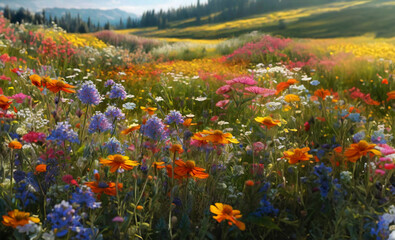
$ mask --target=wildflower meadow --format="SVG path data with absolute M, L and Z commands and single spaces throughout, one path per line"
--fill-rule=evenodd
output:
M 211 43 L 174 43 L 124 35 L 108 31 L 91 34 L 70 34 L 55 25 L 45 28 L 30 24 L 12 24 L 0 15 L 0 239 L 9 239 L 321 239 L 395 239 L 395 41 L 364 37 L 329 39 L 294 39 L 267 35 L 256 32 Z

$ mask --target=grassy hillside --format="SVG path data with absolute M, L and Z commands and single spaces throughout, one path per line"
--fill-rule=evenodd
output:
M 372 0 L 368 1 L 359 1 L 339 2 L 321 5 L 274 12 L 252 16 L 248 18 L 240 19 L 223 23 L 213 24 L 205 24 L 198 26 L 179 28 L 184 24 L 193 19 L 170 23 L 171 28 L 159 30 L 155 27 L 123 30 L 117 32 L 126 33 L 130 33 L 149 37 L 170 38 L 194 38 L 198 39 L 203 38 L 208 39 L 225 38 L 256 30 L 291 37 L 308 37 L 319 38 L 334 37 L 357 36 L 367 34 L 373 34 L 379 37 L 391 37 L 395 36 L 395 1 Z

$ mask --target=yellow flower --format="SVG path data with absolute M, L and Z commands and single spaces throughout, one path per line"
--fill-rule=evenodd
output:
M 284 95 L 284 100 L 289 103 L 293 102 L 297 102 L 301 100 L 300 99 L 298 95 L 293 94 L 289 94 L 285 96 Z
M 274 120 L 270 117 L 256 117 L 255 120 L 256 121 L 264 125 L 269 129 L 275 126 L 281 126 L 281 121 L 279 120 Z

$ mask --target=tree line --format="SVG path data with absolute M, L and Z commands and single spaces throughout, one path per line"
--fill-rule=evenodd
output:
M 71 13 L 67 13 L 59 18 L 56 16 L 46 15 L 45 9 L 40 12 L 31 12 L 27 9 L 23 8 L 19 8 L 18 10 L 12 9 L 7 6 L 3 10 L 3 14 L 5 18 L 9 19 L 11 23 L 30 23 L 40 25 L 45 25 L 49 26 L 54 23 L 58 26 L 70 33 L 82 33 L 95 32 L 103 30 L 118 29 L 133 28 L 139 26 L 139 21 L 130 17 L 127 18 L 125 23 L 121 17 L 119 24 L 112 24 L 108 21 L 104 24 L 96 23 L 92 22 L 90 18 L 85 21 L 78 15 L 74 18 Z

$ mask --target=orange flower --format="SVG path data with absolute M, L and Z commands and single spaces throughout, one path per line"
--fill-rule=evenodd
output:
M 228 224 L 231 225 L 235 224 L 240 230 L 244 231 L 245 229 L 245 225 L 243 222 L 236 220 L 242 217 L 239 210 L 233 210 L 233 209 L 230 205 L 219 203 L 215 203 L 215 206 L 213 205 L 210 206 L 210 210 L 212 213 L 218 215 L 212 217 L 220 223 L 224 220 L 228 220 Z
M 270 117 L 256 117 L 255 120 L 256 121 L 264 125 L 269 129 L 275 126 L 281 126 L 281 121 L 279 120 L 274 120 Z
M 370 144 L 364 140 L 362 140 L 357 143 L 353 144 L 347 149 L 346 150 L 344 154 L 348 159 L 350 161 L 355 163 L 357 160 L 363 156 L 365 156 L 369 153 L 371 153 L 371 156 L 377 155 L 378 156 L 382 155 L 380 154 L 382 153 L 378 150 L 373 148 L 377 145 L 375 144 Z
M 322 88 L 320 89 L 319 89 L 314 92 L 314 96 L 318 97 L 324 100 L 326 97 L 331 95 L 330 91 L 328 90 L 326 90 Z
M 166 163 L 162 162 L 155 162 L 152 164 L 152 168 L 153 167 L 157 169 L 161 169 L 165 168 L 164 164 Z
M 4 95 L 1 95 L 0 98 L 0 108 L 4 110 L 7 110 L 12 103 L 13 102 Z
M 32 84 L 39 88 L 41 92 L 43 90 L 42 83 L 42 79 L 39 75 L 35 74 L 34 74 L 30 76 L 29 75 L 29 79 L 30 79 Z
M 40 172 L 46 172 L 47 165 L 45 164 L 40 164 L 36 166 L 36 172 L 42 173 Z
M 104 193 L 107 195 L 111 196 L 115 196 L 116 194 L 116 184 L 113 182 L 105 182 L 94 181 L 90 182 L 87 182 L 84 184 L 91 188 L 92 192 L 93 192 L 99 195 L 97 197 L 100 199 L 102 193 Z M 118 183 L 118 190 L 121 191 L 122 191 L 123 185 L 122 183 Z
M 140 107 L 141 109 L 142 110 L 146 112 L 148 112 L 149 115 L 153 115 L 157 109 L 158 108 L 150 107 Z
M 30 213 L 17 210 L 16 208 L 15 210 L 11 211 L 8 212 L 8 215 L 2 215 L 3 219 L 2 223 L 3 225 L 15 228 L 18 226 L 23 226 L 29 223 L 29 220 L 35 223 L 39 223 L 40 221 L 40 219 L 35 217 L 30 217 Z
M 205 169 L 198 167 L 195 166 L 195 162 L 191 160 L 184 162 L 181 160 L 176 160 L 175 163 L 177 166 L 174 170 L 175 174 L 176 174 L 182 177 L 188 177 L 190 176 L 202 179 L 208 178 L 210 174 L 206 173 L 205 174 Z
M 309 147 L 304 147 L 306 148 L 301 148 L 291 149 L 287 151 L 284 152 L 284 158 L 288 159 L 289 163 L 291 164 L 295 164 L 299 162 L 300 161 L 307 161 L 313 157 L 310 153 L 309 155 L 308 152 L 310 149 Z
M 233 138 L 233 137 L 231 133 L 223 133 L 222 131 L 218 130 L 204 130 L 201 132 L 199 132 L 195 134 L 194 135 L 192 138 L 193 139 L 201 141 L 206 141 L 211 142 L 214 144 L 224 144 L 235 143 L 239 143 L 237 139 Z
M 13 141 L 11 141 L 8 145 L 9 148 L 16 149 L 21 149 L 22 147 L 22 145 L 19 141 L 15 140 Z
M 186 118 L 183 123 L 183 125 L 187 127 L 190 126 L 197 125 L 197 123 L 192 123 L 192 118 Z
M 387 79 L 383 79 L 381 83 L 383 84 L 387 84 L 388 86 L 388 80 Z
M 276 89 L 277 91 L 276 90 L 276 95 L 277 95 L 283 91 L 284 90 L 288 88 L 292 85 L 297 83 L 299 82 L 295 79 L 288 79 L 287 82 L 282 82 L 277 85 Z
M 183 147 L 182 149 L 182 145 L 178 144 L 172 144 L 172 145 L 169 150 L 174 153 L 177 152 L 180 154 L 184 152 Z
M 110 155 L 106 158 L 108 159 L 100 159 L 100 163 L 106 166 L 110 166 L 111 167 L 110 172 L 114 172 L 121 168 L 125 170 L 130 170 L 139 165 L 140 164 L 136 161 L 129 160 L 129 157 L 118 154 L 114 154 L 116 155 Z
M 131 125 L 127 128 L 122 131 L 121 130 L 121 134 L 127 135 L 128 134 L 131 132 L 135 131 L 136 130 L 140 129 L 141 126 L 137 124 L 133 124 Z
M 291 102 L 295 102 L 300 101 L 300 99 L 298 95 L 293 94 L 289 94 L 285 96 L 284 95 L 284 100 L 289 103 Z
M 68 89 L 71 88 L 75 88 L 75 86 L 73 86 L 59 79 L 60 80 L 54 80 L 54 79 L 49 82 L 48 82 L 46 87 L 52 92 L 54 93 L 58 93 L 59 91 L 63 91 L 69 93 L 75 93 L 75 90 Z
M 395 89 L 394 91 L 388 92 L 387 95 L 388 96 L 387 101 L 394 100 L 395 98 Z

